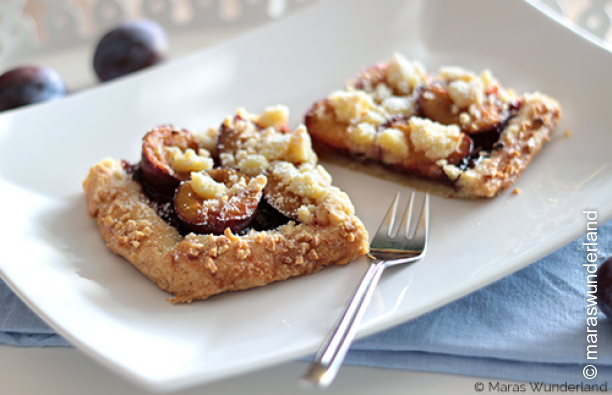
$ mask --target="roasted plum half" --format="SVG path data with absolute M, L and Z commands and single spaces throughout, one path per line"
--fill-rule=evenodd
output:
M 491 151 L 498 140 L 500 135 L 511 116 L 514 116 L 519 105 L 504 106 L 499 100 L 490 100 L 486 97 L 480 105 L 471 104 L 469 108 L 459 108 L 452 99 L 448 89 L 448 84 L 437 81 L 421 88 L 417 100 L 418 109 L 421 115 L 434 121 L 446 125 L 455 124 L 460 125 L 461 129 L 473 141 L 471 154 L 465 157 L 463 167 L 479 157 L 481 151 Z
M 304 199 L 287 188 L 287 187 L 283 182 L 283 178 L 281 175 L 271 172 L 267 174 L 268 181 L 264 196 L 265 201 L 273 208 L 285 216 L 292 219 L 297 219 L 298 215 L 297 211 L 304 203 Z
M 219 154 L 230 154 L 234 155 L 247 142 L 250 137 L 248 134 L 231 126 L 225 121 L 221 126 L 217 135 L 216 142 L 216 149 Z M 234 117 L 234 123 L 245 120 L 240 116 L 238 115 Z
M 192 174 L 191 180 L 182 182 L 175 193 L 174 202 L 175 211 L 184 227 L 197 233 L 214 234 L 222 234 L 228 227 L 232 232 L 237 233 L 249 226 L 255 215 L 266 183 L 266 177 L 262 175 L 252 178 L 230 169 L 216 169 Z
M 436 122 L 446 125 L 455 124 L 459 124 L 459 112 L 453 110 L 454 103 L 450 97 L 449 93 L 445 85 L 441 83 L 433 83 L 427 86 L 421 87 L 418 93 L 417 104 L 418 109 L 422 116 Z
M 171 126 L 161 126 L 147 133 L 143 139 L 142 152 L 142 171 L 147 184 L 157 193 L 171 198 L 181 181 L 189 180 L 192 171 L 199 171 L 211 169 L 214 163 L 211 158 L 206 157 L 200 149 L 191 132 L 177 129 Z
M 475 134 L 497 129 L 499 125 L 505 122 L 509 116 L 508 112 L 503 110 L 501 103 L 491 103 L 487 101 L 476 107 L 471 112 L 466 108 L 462 109 L 456 106 L 449 93 L 447 84 L 439 82 L 435 82 L 423 87 L 422 87 L 418 95 L 417 102 L 418 108 L 421 115 L 434 121 L 445 125 L 456 124 L 460 125 L 465 133 L 471 134 Z

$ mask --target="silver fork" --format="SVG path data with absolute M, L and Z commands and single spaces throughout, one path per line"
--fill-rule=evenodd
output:
M 347 305 L 341 317 L 320 348 L 309 368 L 299 381 L 300 385 L 307 388 L 317 387 L 326 388 L 331 384 L 336 376 L 349 349 L 383 272 L 388 267 L 415 262 L 423 257 L 426 251 L 429 219 L 429 195 L 426 193 L 417 219 L 413 213 L 415 198 L 415 193 L 413 192 L 398 230 L 394 233 L 394 226 L 400 194 L 396 195 L 383 221 L 379 227 L 370 246 L 369 257 L 374 260 L 366 272 Z M 416 225 L 413 237 L 408 233 L 416 221 Z

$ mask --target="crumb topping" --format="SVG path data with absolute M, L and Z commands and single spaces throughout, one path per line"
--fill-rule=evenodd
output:
M 247 183 L 245 178 L 237 175 L 233 175 L 230 177 L 231 187 L 229 188 L 222 182 L 217 182 L 208 174 L 204 172 L 192 173 L 191 185 L 196 194 L 205 199 L 216 199 L 240 194 L 245 191 L 253 191 L 255 192 L 262 191 L 267 182 L 266 176 L 261 175 L 253 178 Z
M 268 186 L 266 190 L 266 199 L 271 205 L 292 218 L 298 219 L 305 224 L 317 224 L 323 226 L 331 224 L 335 225 L 348 220 L 348 217 L 354 214 L 354 209 L 347 195 L 331 184 L 332 178 L 322 166 L 318 165 L 307 164 L 297 167 L 290 163 L 284 162 L 277 162 L 271 166 L 268 172 Z
M 471 81 L 476 78 L 476 74 L 462 67 L 456 66 L 444 66 L 439 68 L 439 74 L 442 79 L 448 81 L 454 81 L 461 80 L 467 82 Z
M 207 151 L 200 150 L 201 156 L 192 149 L 188 148 L 183 152 L 180 148 L 171 146 L 165 146 L 164 148 L 168 162 L 173 170 L 180 173 L 184 173 L 207 170 L 212 168 L 214 164 L 213 159 L 204 155 L 209 155 Z
M 393 96 L 384 99 L 381 105 L 386 112 L 390 115 L 400 115 L 416 113 L 414 99 L 411 97 L 399 97 Z
M 278 162 L 271 169 L 272 174 L 280 176 L 281 181 L 280 185 L 284 186 L 286 190 L 291 192 L 298 196 L 310 199 L 320 199 L 327 193 L 332 181 L 331 175 L 321 166 L 304 165 L 297 168 L 291 164 L 286 162 Z
M 463 171 L 456 166 L 455 165 L 444 164 L 442 167 L 443 171 L 448 178 L 452 181 L 456 181 L 460 177 L 463 172 Z
M 218 128 L 210 128 L 206 130 L 199 132 L 192 132 L 194 139 L 198 145 L 200 147 L 207 151 L 214 156 L 216 153 L 216 139 L 218 132 Z
M 448 88 L 449 95 L 453 102 L 460 108 L 466 108 L 473 104 L 476 105 L 482 105 L 484 94 L 483 84 L 481 80 L 475 78 L 468 82 L 461 80 L 456 80 L 449 83 Z
M 389 85 L 397 90 L 401 93 L 406 95 L 412 92 L 413 89 L 424 81 L 426 76 L 426 72 L 425 68 L 421 63 L 414 61 L 412 62 L 405 58 L 403 55 L 396 53 L 389 63 L 387 80 Z
M 366 122 L 362 122 L 357 125 L 348 128 L 349 136 L 351 137 L 348 143 L 350 143 L 355 151 L 360 153 L 367 152 L 373 144 L 377 137 L 377 130 L 374 125 Z
M 409 95 L 413 90 L 424 78 L 424 68 L 417 63 L 410 62 L 401 56 L 396 54 L 394 63 L 389 65 L 388 78 L 379 82 L 370 90 L 357 89 L 353 86 L 349 86 L 344 90 L 333 93 L 327 98 L 338 120 L 353 125 L 363 122 L 366 122 L 378 127 L 386 122 L 393 116 L 401 116 L 408 117 L 417 113 L 414 98 Z
M 434 161 L 446 158 L 457 149 L 461 140 L 461 129 L 456 125 L 445 125 L 426 119 L 413 116 L 410 120 L 410 139 L 417 152 L 424 152 L 426 157 Z
M 205 199 L 211 199 L 220 198 L 228 195 L 228 189 L 223 182 L 217 182 L 213 179 L 207 173 L 199 172 L 195 172 L 191 174 L 191 184 L 193 189 L 197 195 Z
M 258 124 L 264 128 L 273 127 L 271 128 L 280 129 L 286 125 L 288 121 L 289 115 L 289 110 L 287 106 L 281 105 L 274 106 L 270 106 L 265 108 L 263 113 L 259 116 L 254 117 L 254 121 Z
M 363 91 L 337 91 L 330 96 L 329 100 L 334 109 L 336 116 L 340 121 L 348 123 L 356 119 L 361 119 L 368 114 L 369 110 L 373 108 L 374 104 L 371 95 L 369 95 Z
M 257 154 L 248 155 L 240 161 L 238 165 L 240 172 L 249 176 L 253 177 L 266 171 L 269 166 L 269 163 L 265 156 Z
M 285 161 L 296 164 L 309 163 L 316 163 L 317 158 L 312 148 L 310 136 L 303 125 L 292 131 L 283 132 L 272 126 L 262 129 L 249 118 L 253 117 L 239 110 L 237 119 L 227 118 L 224 123 L 224 127 L 236 133 L 236 137 L 231 143 L 231 147 L 225 149 L 219 156 L 223 167 L 236 168 L 248 175 L 253 176 L 263 173 L 269 166 L 272 161 Z M 284 113 L 285 106 L 278 106 L 268 109 L 267 120 L 272 119 L 280 113 Z
M 395 163 L 409 156 L 409 147 L 404 133 L 400 130 L 393 128 L 386 128 L 377 134 L 376 141 L 376 145 L 380 147 L 383 151 L 383 161 L 387 163 Z

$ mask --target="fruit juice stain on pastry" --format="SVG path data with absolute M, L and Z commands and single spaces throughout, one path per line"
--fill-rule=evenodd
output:
M 226 118 L 220 128 L 197 133 L 167 125 L 155 128 L 143 137 L 141 163 L 133 165 L 126 161 L 105 160 L 92 167 L 83 185 L 87 195 L 89 215 L 97 220 L 101 235 L 111 250 L 124 257 L 161 288 L 174 295 L 171 301 L 175 303 L 204 299 L 222 292 L 247 289 L 295 276 L 311 274 L 331 264 L 345 264 L 366 253 L 368 236 L 363 224 L 354 214 L 354 208 L 348 196 L 332 184 L 332 178 L 318 162 L 305 126 L 290 130 L 287 126 L 288 108 L 274 105 L 258 116 L 239 109 L 235 116 Z
M 489 70 L 477 74 L 459 67 L 441 67 L 437 75 L 428 73 L 422 64 L 397 54 L 390 61 L 376 64 L 360 73 L 342 89 L 315 103 L 305 116 L 305 123 L 319 153 L 329 159 L 347 162 L 343 157 L 356 159 L 353 166 L 371 173 L 384 175 L 390 171 L 403 176 L 403 182 L 417 188 L 447 197 L 481 198 L 495 196 L 512 185 L 549 138 L 561 115 L 561 108 L 555 100 L 539 92 L 517 95 L 512 89 L 505 89 Z M 377 172 L 372 170 L 372 164 L 376 165 Z M 395 180 L 399 177 L 384 177 Z

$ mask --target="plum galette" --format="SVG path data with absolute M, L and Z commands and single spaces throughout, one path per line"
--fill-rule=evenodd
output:
M 541 93 L 527 93 L 519 97 L 511 90 L 505 90 L 487 69 L 479 75 L 458 67 L 442 67 L 437 75 L 427 74 L 423 66 L 396 54 L 391 61 L 377 64 L 365 70 L 348 83 L 346 87 L 315 103 L 305 116 L 305 122 L 317 152 L 327 158 L 340 157 L 356 159 L 371 168 L 372 164 L 402 175 L 416 187 L 446 196 L 478 198 L 495 196 L 512 185 L 547 140 L 561 115 L 560 106 L 555 100 Z
M 89 215 L 97 220 L 101 235 L 111 250 L 124 257 L 162 289 L 174 295 L 172 303 L 188 302 L 228 291 L 243 290 L 300 275 L 311 274 L 328 265 L 345 264 L 366 253 L 368 236 L 363 224 L 354 214 L 354 208 L 348 196 L 331 184 L 331 177 L 317 161 L 309 135 L 303 125 L 292 131 L 287 128 L 288 109 L 283 106 L 268 107 L 262 115 L 251 115 L 240 109 L 235 117 L 227 117 L 220 128 L 198 134 L 168 126 L 158 127 L 147 133 L 143 140 L 141 162 L 134 165 L 107 158 L 91 168 L 83 186 L 86 191 Z

